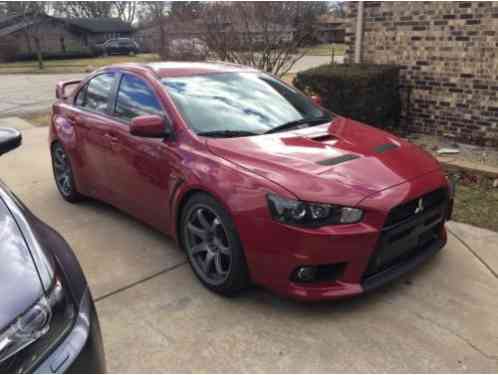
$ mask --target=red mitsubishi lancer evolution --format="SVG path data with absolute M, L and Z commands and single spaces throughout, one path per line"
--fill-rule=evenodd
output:
M 208 289 L 226 295 L 234 295 L 252 282 L 296 299 L 316 300 L 355 295 L 379 286 L 416 267 L 441 249 L 446 243 L 445 223 L 452 210 L 452 190 L 438 162 L 423 150 L 391 134 L 327 111 L 293 88 L 274 77 L 251 68 L 219 63 L 152 63 L 109 66 L 96 71 L 81 81 L 60 82 L 57 87 L 50 132 L 50 147 L 56 184 L 63 198 L 72 203 L 88 196 L 105 201 L 173 237 L 187 254 L 194 273 Z M 64 94 L 68 85 L 77 86 L 69 95 Z

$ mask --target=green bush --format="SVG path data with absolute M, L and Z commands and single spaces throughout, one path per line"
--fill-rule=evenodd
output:
M 356 64 L 351 65 L 341 64 L 331 64 L 321 66 L 297 73 L 292 83 L 298 88 L 308 94 L 319 95 L 324 107 L 340 115 L 375 126 L 383 128 L 395 128 L 399 126 L 399 122 L 401 110 L 401 103 L 399 91 L 399 68 L 395 66 Z

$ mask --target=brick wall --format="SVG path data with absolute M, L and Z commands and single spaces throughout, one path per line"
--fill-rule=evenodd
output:
M 365 2 L 364 23 L 363 62 L 401 65 L 401 92 L 403 100 L 402 124 L 412 130 L 432 134 L 452 136 L 461 141 L 498 146 L 498 2 Z M 354 37 L 357 3 L 346 3 L 346 10 L 349 21 L 346 30 L 346 61 L 352 61 L 354 54 Z

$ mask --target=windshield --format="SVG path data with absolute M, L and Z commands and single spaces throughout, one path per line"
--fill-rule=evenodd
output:
M 194 76 L 166 78 L 161 80 L 185 120 L 193 131 L 201 135 L 217 134 L 221 136 L 232 133 L 238 136 L 263 134 L 283 125 L 309 119 L 323 119 L 322 123 L 331 119 L 330 115 L 319 108 L 308 98 L 269 75 L 258 73 L 248 73 L 233 72 Z

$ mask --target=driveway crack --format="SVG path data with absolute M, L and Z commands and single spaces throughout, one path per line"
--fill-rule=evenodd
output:
M 156 277 L 174 270 L 188 263 L 189 261 L 185 260 L 181 262 L 170 267 L 168 267 L 144 278 L 124 286 L 108 293 L 104 295 L 94 299 L 94 302 L 97 303 L 109 297 L 113 296 L 117 294 L 125 291 L 131 288 L 146 282 Z
M 417 312 L 412 313 L 421 319 L 426 321 L 453 335 L 469 346 L 471 348 L 486 358 L 490 360 L 498 360 L 498 356 L 488 354 L 474 344 L 473 344 L 471 340 L 454 331 L 450 328 L 443 325 L 438 322 L 431 319 Z
M 447 228 L 447 229 L 468 251 L 473 254 L 476 259 L 486 268 L 487 268 L 490 273 L 497 279 L 498 279 L 498 274 L 481 256 L 474 250 L 459 236 L 454 232 L 451 229 Z

